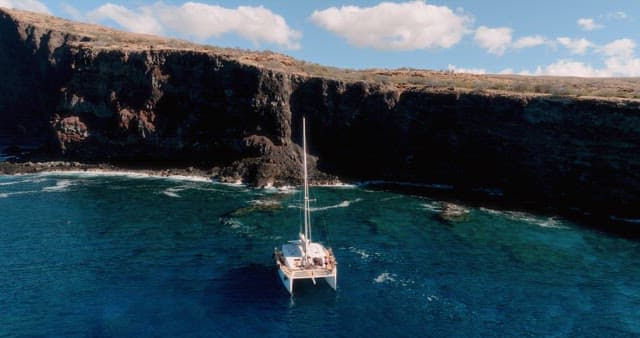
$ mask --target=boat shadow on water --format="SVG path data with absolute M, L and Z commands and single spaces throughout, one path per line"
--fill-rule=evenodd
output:
M 244 306 L 251 307 L 263 303 L 267 304 L 272 302 L 276 299 L 282 298 L 282 294 L 286 292 L 279 283 L 275 269 L 275 266 L 267 266 L 260 264 L 251 263 L 245 266 L 231 269 L 212 280 L 209 286 L 205 290 L 205 297 L 208 303 L 215 303 L 219 302 L 221 307 L 228 311 L 229 310 L 229 304 L 234 304 L 234 308 L 239 309 Z
M 305 303 L 320 299 L 328 299 L 335 298 L 336 294 L 321 278 L 315 282 L 319 285 L 314 285 L 312 280 L 296 280 L 296 291 L 295 296 L 290 296 L 278 278 L 276 265 L 265 265 L 252 263 L 242 267 L 232 269 L 212 280 L 209 286 L 204 291 L 203 301 L 207 310 L 207 315 L 212 318 L 217 317 L 223 312 L 225 316 L 234 315 L 243 316 L 257 309 L 280 309 L 285 310 L 295 303 Z

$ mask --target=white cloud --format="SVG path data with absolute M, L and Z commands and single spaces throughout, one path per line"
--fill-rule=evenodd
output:
M 339 8 L 335 7 L 313 12 L 310 18 L 315 24 L 346 39 L 349 43 L 358 47 L 370 47 L 381 50 L 410 50 L 436 48 L 449 48 L 458 43 L 467 32 L 472 19 L 463 13 L 456 13 L 445 6 L 439 6 L 429 5 L 422 1 L 413 1 L 411 2 L 399 3 L 383 2 L 373 7 L 344 6 Z
M 636 77 L 640 76 L 640 59 L 635 54 L 636 42 L 630 39 L 619 39 L 597 48 L 598 54 L 602 55 L 602 66 L 596 68 L 591 64 L 579 61 L 568 59 L 562 59 L 545 66 L 539 66 L 533 72 L 525 70 L 519 74 L 534 75 L 573 76 L 584 77 Z
M 129 9 L 123 6 L 108 3 L 101 6 L 87 15 L 90 20 L 95 21 L 101 21 L 109 19 L 115 22 L 126 30 L 138 33 L 158 34 L 162 34 L 163 32 L 162 24 L 153 16 L 148 7 L 143 7 L 137 12 Z
M 48 14 L 52 14 L 51 13 L 47 6 L 41 2 L 36 0 L 0 0 L 0 7 L 11 8 L 36 12 Z
M 272 12 L 262 6 L 253 7 L 249 6 L 240 6 L 234 9 L 225 8 L 215 5 L 209 5 L 201 3 L 188 2 L 179 7 L 160 4 L 153 5 L 153 10 L 157 15 L 162 23 L 174 30 L 183 34 L 192 36 L 203 40 L 210 37 L 218 37 L 227 33 L 233 32 L 256 44 L 263 42 L 272 43 L 292 49 L 300 48 L 299 40 L 302 34 L 290 28 L 283 17 Z
M 611 76 L 630 77 L 636 77 L 640 76 L 640 58 L 623 59 L 617 58 L 610 58 L 605 61 L 606 68 L 611 74 Z
M 535 35 L 537 36 L 528 36 L 520 38 L 513 43 L 512 47 L 516 49 L 529 48 L 538 46 L 543 45 L 548 43 L 547 39 L 539 35 Z
M 588 31 L 592 31 L 598 29 L 603 28 L 604 26 L 595 22 L 595 20 L 591 18 L 581 18 L 577 20 L 577 24 L 584 30 Z
M 610 58 L 605 61 L 606 68 L 611 74 L 611 76 L 628 77 L 636 77 L 640 76 L 640 58 L 623 59 L 617 58 Z
M 582 62 L 575 61 L 567 59 L 563 59 L 551 64 L 544 67 L 538 67 L 534 74 L 537 75 L 568 76 L 587 77 L 591 77 L 606 76 L 602 70 L 596 70 L 591 66 Z
M 187 2 L 179 6 L 158 2 L 151 5 L 142 6 L 134 9 L 108 3 L 87 14 L 87 18 L 97 22 L 107 20 L 112 20 L 125 29 L 133 32 L 163 35 L 173 33 L 202 40 L 230 33 L 234 33 L 256 44 L 268 43 L 291 49 L 296 49 L 300 47 L 301 33 L 290 28 L 283 17 L 272 12 L 262 6 L 240 6 L 234 9 L 194 2 Z
M 83 20 L 83 16 L 82 12 L 73 6 L 67 3 L 61 3 L 60 6 L 63 12 L 67 14 L 69 18 L 73 19 L 74 20 L 79 21 Z
M 485 74 L 488 72 L 484 69 L 480 68 L 463 68 L 455 66 L 456 65 L 449 64 L 447 68 L 450 71 L 452 71 L 456 73 L 460 73 L 479 74 Z
M 509 27 L 491 28 L 484 26 L 480 26 L 475 33 L 474 39 L 482 48 L 486 49 L 489 53 L 497 55 L 503 55 L 506 50 L 510 45 L 512 41 L 512 31 Z
M 612 20 L 624 20 L 629 18 L 628 14 L 622 11 L 618 11 L 616 12 L 608 13 L 606 16 L 607 19 Z
M 596 47 L 593 43 L 588 40 L 584 38 L 578 39 L 573 39 L 566 37 L 560 37 L 556 39 L 558 43 L 569 49 L 571 53 L 576 54 L 584 54 L 590 48 Z
M 630 39 L 627 38 L 623 39 L 619 39 L 611 42 L 601 47 L 598 51 L 607 57 L 605 61 L 606 69 L 614 76 L 640 76 L 640 58 L 635 57 L 635 52 L 636 42 Z
M 494 54 L 500 56 L 510 49 L 518 49 L 531 48 L 543 45 L 553 45 L 553 42 L 540 35 L 525 36 L 513 41 L 512 34 L 513 30 L 508 27 L 489 28 L 485 26 L 481 26 L 476 29 L 474 37 L 475 42 L 481 47 L 487 50 L 488 53 Z
M 636 45 L 634 41 L 630 39 L 626 38 L 624 39 L 619 39 L 605 45 L 599 48 L 599 52 L 600 52 L 606 56 L 611 57 L 628 59 L 633 56 Z

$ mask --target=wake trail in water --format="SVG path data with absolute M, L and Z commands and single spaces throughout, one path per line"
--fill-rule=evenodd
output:
M 311 207 L 310 206 L 309 211 L 314 212 L 319 211 L 323 211 L 338 208 L 346 208 L 350 206 L 352 205 L 350 204 L 356 203 L 362 201 L 362 198 L 357 198 L 353 200 L 346 200 L 334 205 L 332 205 L 321 207 Z M 289 208 L 296 208 L 300 209 L 302 207 L 298 205 L 290 205 Z

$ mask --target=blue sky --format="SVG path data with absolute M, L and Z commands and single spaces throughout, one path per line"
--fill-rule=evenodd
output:
M 462 72 L 621 77 L 626 76 L 640 76 L 640 55 L 637 44 L 640 39 L 640 0 L 539 0 L 535 1 L 489 0 L 367 1 L 363 0 L 297 1 L 249 0 L 245 1 L 117 0 L 0 0 L 0 6 L 34 10 L 81 21 L 98 23 L 126 30 L 175 37 L 218 46 L 277 51 L 302 60 L 333 66 L 359 69 L 404 67 L 439 70 L 446 69 Z

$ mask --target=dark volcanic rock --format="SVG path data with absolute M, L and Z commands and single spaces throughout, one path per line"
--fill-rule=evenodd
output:
M 640 218 L 640 104 L 637 100 L 561 97 L 546 95 L 487 92 L 332 79 L 285 71 L 247 60 L 262 57 L 258 52 L 240 58 L 234 52 L 148 36 L 135 35 L 23 12 L 0 10 L 0 67 L 5 78 L 0 84 L 0 133 L 30 136 L 46 153 L 60 159 L 94 162 L 159 163 L 170 165 L 192 165 L 213 170 L 223 181 L 241 179 L 258 186 L 299 181 L 301 115 L 308 116 L 313 179 L 328 181 L 335 175 L 356 180 L 376 179 L 422 183 L 441 183 L 453 186 L 453 192 L 463 198 L 485 198 L 537 208 L 552 206 L 558 210 L 584 212 L 603 217 Z

